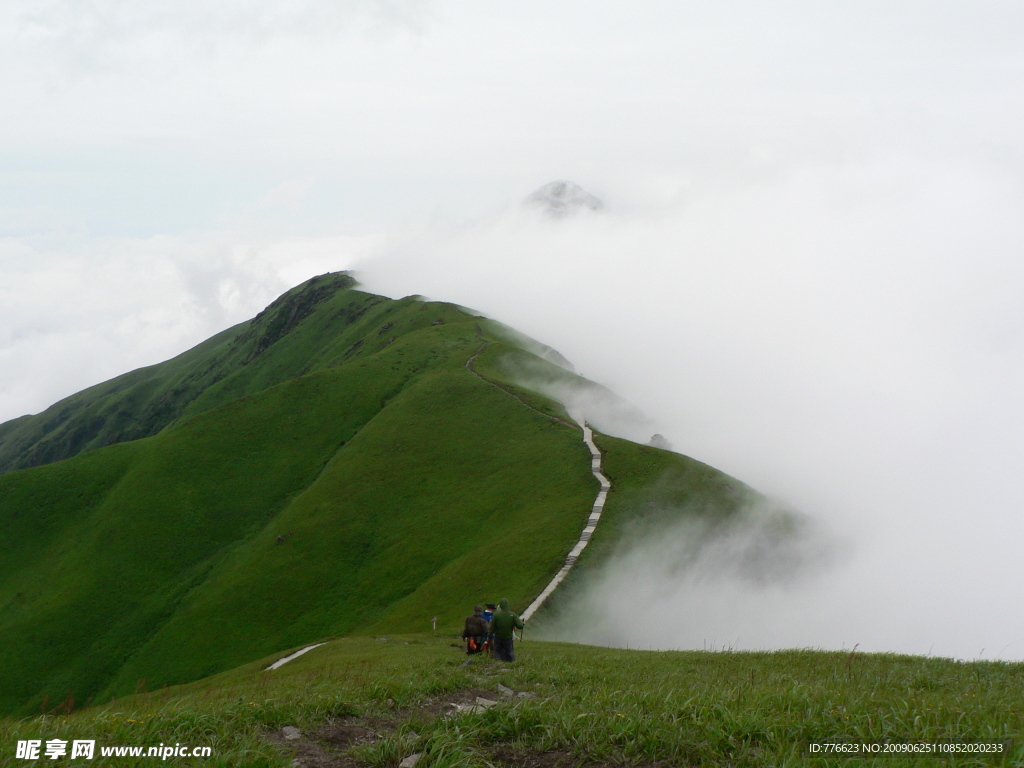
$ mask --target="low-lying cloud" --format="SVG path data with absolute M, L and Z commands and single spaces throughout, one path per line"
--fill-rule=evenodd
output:
M 800 631 L 788 631 L 804 623 L 791 614 L 812 593 L 825 587 L 830 567 L 842 561 L 844 554 L 842 542 L 805 517 L 765 500 L 725 520 L 714 521 L 679 510 L 671 517 L 660 509 L 660 524 L 635 526 L 629 530 L 606 562 L 558 598 L 556 614 L 548 617 L 536 632 L 538 637 L 631 648 L 785 648 L 801 643 Z M 822 643 L 832 648 L 845 642 L 838 632 Z
M 393 237 L 381 255 L 360 265 L 369 288 L 394 295 L 417 292 L 469 305 L 557 348 L 580 372 L 642 408 L 649 418 L 603 428 L 640 441 L 660 431 L 682 452 L 720 468 L 809 516 L 850 543 L 850 557 L 801 585 L 760 591 L 734 580 L 675 583 L 646 545 L 621 557 L 604 581 L 596 582 L 593 604 L 629 604 L 601 594 L 634 594 L 634 604 L 665 599 L 658 613 L 689 613 L 694 633 L 650 633 L 651 645 L 701 647 L 696 638 L 742 647 L 847 647 L 971 657 L 978 655 L 1024 657 L 1024 618 L 1008 608 L 1023 598 L 1024 566 L 1016 550 L 1024 528 L 1017 470 L 1024 458 L 1024 335 L 1021 184 L 1007 169 L 983 160 L 905 152 L 847 163 L 796 165 L 727 185 L 694 185 L 681 200 L 646 206 L 608 200 L 608 210 L 554 220 L 518 206 L 470 226 Z M 636 616 L 612 614 L 594 626 L 635 623 Z
M 636 442 L 647 442 L 654 434 L 656 424 L 641 409 L 599 384 L 570 374 L 575 368 L 559 352 L 516 333 L 518 344 L 535 354 L 540 360 L 522 359 L 510 355 L 498 361 L 503 372 L 522 386 L 544 395 L 562 405 L 570 416 L 578 423 L 587 423 L 601 432 L 627 438 Z

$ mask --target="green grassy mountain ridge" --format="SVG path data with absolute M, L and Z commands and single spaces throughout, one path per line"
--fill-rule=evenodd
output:
M 411 297 L 397 302 L 352 289 L 356 281 L 345 272 L 318 276 L 284 294 L 253 319 L 226 330 L 169 361 L 133 371 L 63 399 L 40 414 L 18 418 L 0 425 L 0 473 L 59 461 L 90 449 L 150 436 L 176 420 L 309 372 L 326 368 L 378 351 L 397 337 L 430 323 L 465 318 L 453 305 L 420 302 Z M 289 344 L 277 345 L 287 336 Z M 376 330 L 376 339 L 368 330 Z
M 43 413 L 0 425 L 5 470 L 0 485 L 0 713 L 43 712 L 59 700 L 83 702 L 194 680 L 309 641 L 353 633 L 424 631 L 435 615 L 441 628 L 456 628 L 472 602 L 507 595 L 520 611 L 539 593 L 578 538 L 597 490 L 588 451 L 560 405 L 517 384 L 508 371 L 524 367 L 587 384 L 534 353 L 544 351 L 501 326 L 451 304 L 376 296 L 358 290 L 350 275 L 323 275 L 289 291 L 254 319 L 229 329 L 168 362 L 135 371 L 67 398 Z M 745 486 L 690 458 L 596 434 L 613 487 L 590 557 L 581 557 L 580 566 L 596 563 L 631 522 L 654 508 L 727 516 L 751 493 Z

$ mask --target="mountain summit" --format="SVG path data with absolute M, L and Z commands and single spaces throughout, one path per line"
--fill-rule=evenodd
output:
M 584 210 L 598 211 L 604 209 L 604 203 L 570 180 L 556 180 L 544 185 L 529 195 L 524 201 L 525 205 L 541 208 L 546 214 L 556 217 L 563 217 Z

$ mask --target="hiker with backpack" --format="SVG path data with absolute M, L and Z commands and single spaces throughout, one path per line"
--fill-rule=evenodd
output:
M 487 622 L 488 628 L 488 637 L 486 642 L 486 646 L 489 651 L 492 658 L 494 657 L 494 651 L 493 636 L 490 632 L 490 625 L 497 606 L 493 603 L 487 603 L 484 607 L 482 618 Z
M 462 637 L 466 642 L 466 653 L 469 655 L 479 653 L 486 648 L 489 628 L 487 622 L 482 618 L 483 608 L 479 604 L 474 607 L 474 614 L 466 618 Z
M 519 616 L 511 611 L 509 598 L 503 598 L 500 602 L 500 606 L 494 614 L 490 624 L 490 630 L 493 646 L 493 652 L 496 659 L 510 662 L 514 660 L 514 654 L 513 645 L 515 629 L 524 627 L 524 622 Z

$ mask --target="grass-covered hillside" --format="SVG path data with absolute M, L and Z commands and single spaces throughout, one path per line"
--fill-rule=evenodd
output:
M 167 758 L 166 765 L 237 766 L 241 768 L 393 768 L 417 753 L 416 768 L 552 768 L 722 766 L 777 768 L 784 766 L 1018 766 L 1024 764 L 1024 665 L 845 652 L 797 651 L 758 653 L 632 651 L 533 641 L 528 630 L 511 665 L 476 656 L 467 666 L 450 633 L 343 638 L 314 650 L 276 670 L 263 671 L 277 654 L 189 685 L 125 697 L 78 713 L 0 722 L 0 765 L 32 765 L 13 756 L 17 740 L 96 740 L 96 757 L 73 764 L 118 767 L 154 765 L 156 758 L 101 757 L 100 748 L 170 745 L 210 749 L 209 758 Z M 962 754 L 957 757 L 806 758 L 810 742 L 915 744 L 999 742 L 1011 739 L 1001 756 Z
M 453 306 L 441 303 L 424 304 L 411 297 L 397 302 L 353 289 L 356 283 L 346 272 L 319 276 L 285 293 L 251 321 L 234 326 L 169 361 L 127 373 L 62 400 L 40 414 L 0 424 L 0 473 L 16 468 L 36 466 L 62 460 L 94 448 L 153 435 L 172 422 L 307 373 L 335 366 L 379 352 L 399 337 L 431 324 L 467 320 L 465 314 Z
M 256 317 L 163 364 L 134 372 L 69 398 L 42 414 L 0 426 L 8 466 L 48 463 L 0 475 L 0 714 L 50 711 L 58 702 L 93 703 L 135 691 L 195 680 L 292 646 L 342 634 L 424 631 L 434 616 L 444 631 L 459 625 L 469 605 L 485 597 L 508 596 L 520 611 L 539 593 L 578 538 L 598 488 L 580 432 L 558 404 L 517 385 L 509 370 L 553 368 L 505 329 L 448 304 L 406 299 L 395 301 L 357 291 L 348 275 L 326 275 L 297 287 Z M 607 468 L 625 500 L 640 486 L 698 501 L 713 514 L 726 514 L 737 504 L 728 478 L 683 456 L 598 436 L 608 451 Z M 608 530 L 615 532 L 614 504 Z

